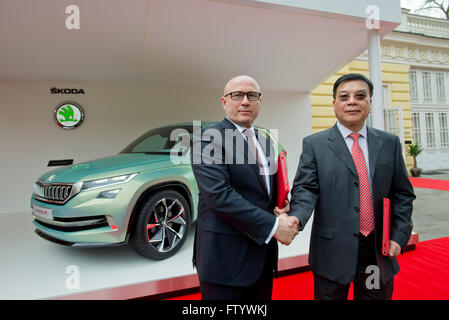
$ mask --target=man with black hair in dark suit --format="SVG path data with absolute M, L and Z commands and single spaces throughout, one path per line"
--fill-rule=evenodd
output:
M 394 284 L 394 276 L 400 270 L 396 257 L 405 249 L 412 231 L 412 203 L 415 198 L 414 192 L 406 171 L 399 138 L 389 133 L 366 126 L 365 121 L 371 110 L 373 87 L 371 81 L 361 74 L 348 74 L 339 78 L 335 83 L 333 89 L 333 104 L 337 122 L 332 128 L 304 138 L 301 157 L 292 189 L 290 207 L 275 212 L 284 214 L 290 209 L 290 214 L 299 218 L 300 230 L 304 228 L 313 211 L 314 215 L 310 242 L 309 261 L 314 277 L 314 289 L 315 299 L 347 299 L 349 287 L 352 281 L 354 289 L 354 299 L 392 299 Z M 387 256 L 382 255 L 383 197 L 389 198 L 391 202 L 391 215 L 390 250 Z

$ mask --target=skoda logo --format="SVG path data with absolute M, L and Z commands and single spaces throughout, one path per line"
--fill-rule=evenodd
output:
M 84 118 L 84 114 L 83 110 L 80 105 L 72 102 L 64 102 L 56 107 L 54 111 L 54 117 L 57 124 L 61 127 L 65 129 L 72 129 L 78 127 L 82 122 Z

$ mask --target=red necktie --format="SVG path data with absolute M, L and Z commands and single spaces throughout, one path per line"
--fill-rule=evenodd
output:
M 365 158 L 363 152 L 358 143 L 359 133 L 351 133 L 349 136 L 353 139 L 353 143 L 351 153 L 358 175 L 359 179 L 360 195 L 360 231 L 366 238 L 374 229 L 374 213 L 369 181 L 368 173 L 366 165 Z

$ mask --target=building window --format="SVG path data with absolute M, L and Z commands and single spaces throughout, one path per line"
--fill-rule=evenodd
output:
M 446 98 L 444 80 L 444 73 L 442 72 L 437 72 L 436 75 L 436 85 L 437 97 L 437 101 L 439 104 L 443 104 L 446 102 Z
M 370 112 L 366 120 L 366 125 L 370 127 L 372 127 L 372 122 L 373 124 L 372 117 L 372 113 Z
M 432 94 L 431 77 L 431 73 L 428 71 L 424 71 L 422 72 L 423 90 L 423 102 L 426 103 L 431 103 L 432 101 Z
M 391 108 L 392 103 L 391 98 L 391 92 L 390 85 L 388 84 L 383 84 L 382 87 L 382 101 L 383 107 L 384 109 Z
M 397 117 L 398 115 L 398 109 L 385 109 L 385 115 L 384 119 L 385 123 L 385 130 L 390 133 L 394 134 L 398 136 L 400 135 L 399 125 Z
M 449 111 L 428 111 L 424 110 L 422 111 L 413 111 L 411 119 L 412 121 L 412 127 L 413 141 L 422 147 L 435 150 L 442 149 L 449 149 Z
M 449 146 L 449 135 L 448 124 L 447 113 L 445 112 L 440 112 L 438 118 L 439 118 L 440 138 L 440 144 L 442 148 L 448 148 Z
M 420 114 L 416 112 L 413 112 L 412 115 L 412 125 L 413 139 L 414 143 L 419 145 L 422 146 L 421 138 L 420 133 L 421 128 L 420 121 Z
M 413 103 L 417 103 L 418 101 L 418 94 L 417 77 L 416 70 L 411 70 L 410 73 L 410 90 L 411 102 Z
M 432 112 L 426 112 L 425 115 L 426 128 L 427 148 L 435 148 L 435 130 L 433 114 Z
M 445 71 L 422 70 L 418 69 L 410 70 L 409 79 L 411 104 L 428 104 L 449 105 L 449 82 L 447 86 L 446 84 L 449 76 L 449 72 Z

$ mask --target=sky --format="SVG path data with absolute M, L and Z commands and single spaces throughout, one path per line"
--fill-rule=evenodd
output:
M 411 10 L 410 13 L 415 13 L 414 11 L 418 8 L 422 6 L 424 4 L 425 0 L 400 0 L 402 8 L 406 8 Z M 429 10 L 425 12 L 425 14 L 431 16 L 439 18 L 444 18 L 443 14 L 439 12 L 439 10 L 432 9 L 434 10 Z M 419 14 L 424 15 L 423 12 Z

